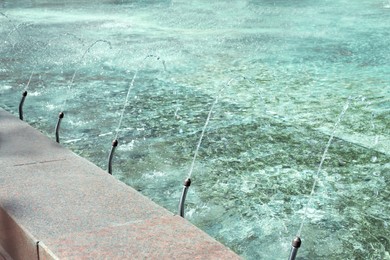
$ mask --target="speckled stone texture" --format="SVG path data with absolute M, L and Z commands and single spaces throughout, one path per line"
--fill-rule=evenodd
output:
M 0 222 L 0 244 L 13 259 L 87 259 L 240 259 L 237 255 L 185 220 L 169 212 L 91 163 L 44 136 L 24 122 L 0 109 Z

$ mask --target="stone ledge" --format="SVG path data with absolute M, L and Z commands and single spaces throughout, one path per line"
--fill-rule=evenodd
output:
M 37 239 L 35 238 L 22 226 L 2 208 L 0 208 L 0 243 L 4 253 L 2 253 L 4 259 L 38 259 L 37 246 Z
M 237 255 L 182 218 L 175 215 L 156 204 L 133 189 L 120 182 L 104 171 L 88 161 L 78 156 L 46 137 L 19 119 L 0 109 L 0 192 L 0 244 L 12 259 L 140 259 L 240 259 Z

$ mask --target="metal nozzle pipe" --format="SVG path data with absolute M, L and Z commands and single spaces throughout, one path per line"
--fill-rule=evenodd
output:
M 114 153 L 115 150 L 118 145 L 118 141 L 116 138 L 112 143 L 112 147 L 109 155 L 108 164 L 108 173 L 112 175 L 112 161 Z
M 59 133 L 61 121 L 63 119 L 64 115 L 64 113 L 62 112 L 60 112 L 59 115 L 55 130 L 56 140 L 57 143 L 60 143 L 59 138 Z
M 191 184 L 191 180 L 192 179 L 188 178 L 184 181 L 184 185 L 182 193 L 179 204 L 179 212 L 180 216 L 184 218 L 184 206 L 187 193 L 189 188 Z
M 25 90 L 22 94 L 22 96 L 21 100 L 19 104 L 19 116 L 20 120 L 23 120 L 23 108 L 24 102 L 26 98 L 28 92 L 26 91 Z
M 296 256 L 297 256 L 298 250 L 299 249 L 301 245 L 301 241 L 300 237 L 296 236 L 292 242 L 291 252 L 290 253 L 289 260 L 295 260 Z

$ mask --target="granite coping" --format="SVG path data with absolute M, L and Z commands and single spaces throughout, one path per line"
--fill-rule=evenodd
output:
M 0 244 L 8 255 L 14 259 L 184 259 L 241 259 L 236 254 L 184 219 L 159 206 L 130 187 L 120 182 L 103 170 L 46 137 L 38 131 L 9 113 L 0 108 Z

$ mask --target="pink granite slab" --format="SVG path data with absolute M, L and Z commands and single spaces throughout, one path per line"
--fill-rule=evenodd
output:
M 0 178 L 0 184 L 2 188 L 0 192 L 0 202 L 3 208 L 23 225 L 28 225 L 37 238 L 42 239 L 61 234 L 100 228 L 110 225 L 115 225 L 133 221 L 169 215 L 174 215 L 159 206 L 133 189 L 120 182 L 104 171 L 80 157 L 76 157 L 71 160 L 66 160 L 58 162 L 32 164 L 5 168 Z
M 44 162 L 59 161 L 74 156 L 72 152 L 64 148 L 59 144 L 43 135 L 37 130 L 33 128 L 23 121 L 0 109 L 0 149 L 1 167 L 18 165 L 22 165 L 40 162 Z
M 50 248 L 51 252 L 61 259 L 231 259 L 240 259 L 237 255 L 222 246 L 217 242 L 204 233 L 200 233 L 197 228 L 178 216 L 167 216 L 167 217 L 148 219 L 148 220 L 120 225 L 107 227 L 102 229 L 89 232 L 77 233 L 70 234 L 45 241 L 46 248 Z M 40 248 L 39 251 L 44 251 L 44 248 Z
M 38 259 L 37 243 L 37 239 L 27 230 L 14 219 L 2 208 L 0 208 L 0 234 L 1 254 L 4 259 Z

